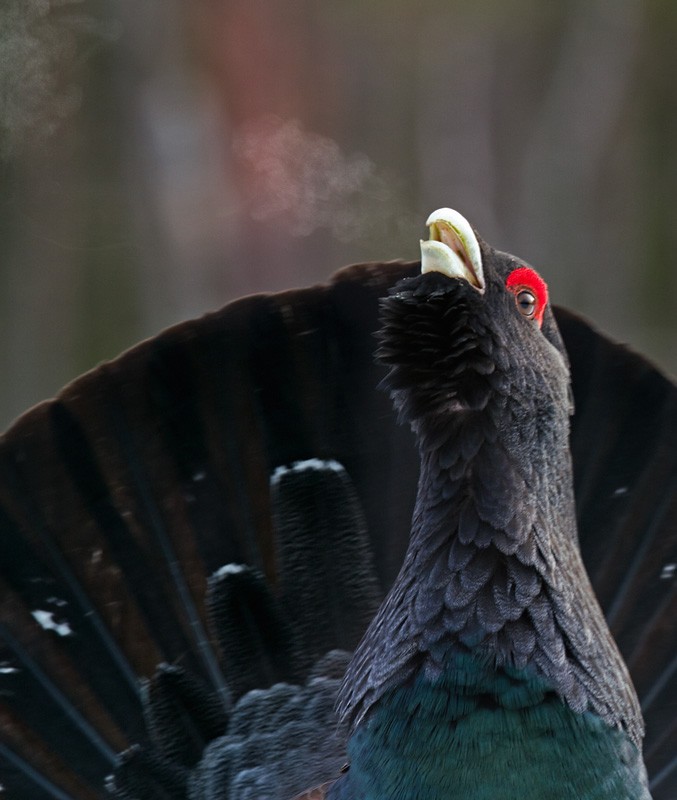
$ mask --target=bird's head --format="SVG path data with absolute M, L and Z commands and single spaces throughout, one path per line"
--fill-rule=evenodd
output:
M 483 242 L 464 217 L 452 209 L 444 208 L 435 211 L 427 220 L 431 238 L 421 242 L 421 274 L 401 281 L 382 302 L 379 360 L 391 368 L 384 384 L 390 391 L 402 419 L 409 421 L 417 431 L 422 421 L 490 410 L 492 398 L 513 396 L 531 413 L 542 413 L 552 405 L 569 410 L 569 379 L 566 353 L 549 304 L 547 285 L 534 269 L 509 254 L 499 252 Z

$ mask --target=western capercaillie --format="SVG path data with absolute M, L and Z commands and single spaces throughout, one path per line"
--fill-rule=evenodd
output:
M 674 518 L 677 502 L 677 391 L 657 370 L 564 311 L 550 308 L 545 285 L 531 266 L 484 244 L 460 215 L 443 208 L 430 219 L 432 241 L 423 244 L 423 264 L 366 264 L 345 269 L 325 286 L 244 299 L 200 320 L 179 325 L 91 372 L 18 420 L 0 442 L 0 783 L 11 798 L 286 798 L 323 783 L 308 796 L 339 798 L 493 798 L 648 797 L 641 758 L 643 725 L 635 693 L 602 614 L 602 608 L 632 673 L 648 724 L 644 749 L 654 800 L 671 798 L 677 777 L 675 757 Z M 403 424 L 397 425 L 383 381 Z
M 328 794 L 328 798 L 582 798 L 649 797 L 641 754 L 642 718 L 627 670 L 609 632 L 580 558 L 569 447 L 570 383 L 566 352 L 548 303 L 547 288 L 538 274 L 525 264 L 482 243 L 461 215 L 443 208 L 428 219 L 433 240 L 422 243 L 422 274 L 399 283 L 383 303 L 379 358 L 391 368 L 385 380 L 399 414 L 415 432 L 422 463 L 410 543 L 398 577 L 356 651 L 339 693 L 339 710 L 355 727 L 348 747 L 351 769 Z

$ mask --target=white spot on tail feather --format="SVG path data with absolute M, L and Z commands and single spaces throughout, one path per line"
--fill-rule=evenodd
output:
M 60 636 L 66 636 L 73 635 L 73 632 L 68 622 L 56 622 L 54 619 L 54 612 L 37 609 L 31 612 L 32 615 L 44 630 L 52 630 Z
M 278 484 L 282 477 L 290 473 L 299 473 L 307 470 L 324 471 L 332 471 L 338 473 L 344 474 L 346 469 L 337 461 L 332 459 L 324 460 L 313 458 L 292 463 L 291 466 L 280 466 L 276 468 L 271 477 L 271 485 Z
M 248 569 L 247 565 L 233 563 L 229 563 L 216 570 L 213 574 L 213 578 L 219 578 L 230 575 L 240 574 L 247 571 Z
M 55 596 L 51 596 L 47 598 L 47 602 L 57 606 L 62 607 L 68 605 L 67 601 L 61 598 Z

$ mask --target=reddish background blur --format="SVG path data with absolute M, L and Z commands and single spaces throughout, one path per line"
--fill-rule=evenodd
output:
M 4 0 L 0 15 L 0 148 L 0 422 L 3 427 L 17 414 L 93 364 L 176 321 L 216 308 L 237 295 L 319 282 L 344 263 L 368 259 L 415 258 L 427 213 L 444 204 L 460 209 L 490 243 L 523 257 L 544 273 L 555 301 L 575 308 L 674 372 L 677 368 L 677 272 L 675 268 L 677 181 L 677 5 L 661 0 L 508 1 L 365 0 L 143 0 Z

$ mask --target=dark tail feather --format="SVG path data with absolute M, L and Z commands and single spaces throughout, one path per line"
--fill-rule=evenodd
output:
M 649 783 L 649 787 L 654 798 L 669 798 L 674 797 L 674 788 L 675 774 L 677 771 L 677 755 L 674 755 L 674 746 L 666 755 L 665 764 L 654 774 Z M 675 729 L 673 724 L 672 732 L 673 736 L 672 741 L 674 742 Z
M 307 667 L 332 648 L 351 650 L 375 614 L 383 595 L 375 577 L 373 559 L 363 513 L 351 481 L 344 469 L 335 461 L 323 462 L 313 460 L 295 463 L 291 469 L 278 469 L 273 477 L 272 494 L 275 509 L 274 522 L 280 544 L 277 552 L 280 571 L 279 589 L 281 601 L 296 624 L 299 649 Z
M 144 717 L 149 737 L 155 750 L 163 760 L 188 768 L 193 767 L 199 760 L 204 749 L 210 741 L 223 734 L 227 727 L 228 715 L 224 713 L 220 697 L 209 691 L 200 681 L 180 667 L 163 664 L 159 666 L 152 679 L 144 683 Z
M 264 688 L 281 681 L 298 682 L 301 678 L 298 653 L 292 627 L 283 613 L 279 602 L 259 571 L 243 565 L 227 564 L 210 578 L 207 598 L 207 602 L 212 629 L 218 641 L 228 683 L 236 698 L 255 688 Z
M 88 800 L 105 797 L 104 778 L 115 797 L 184 798 L 188 773 L 203 749 L 229 728 L 230 704 L 249 688 L 339 672 L 346 657 L 335 653 L 316 668 L 311 664 L 331 648 L 354 648 L 375 607 L 397 573 L 407 541 L 419 464 L 410 432 L 395 424 L 388 398 L 376 389 L 384 373 L 373 361 L 379 296 L 417 265 L 373 264 L 344 269 L 328 286 L 245 299 L 198 320 L 177 326 L 75 381 L 55 400 L 31 410 L 0 440 L 0 726 L 0 781 L 11 798 Z M 674 588 L 677 425 L 677 389 L 643 360 L 606 340 L 573 315 L 557 312 L 572 364 L 576 405 L 572 442 L 583 554 L 646 707 L 646 752 L 656 800 L 674 796 L 677 779 L 671 748 L 675 722 Z M 228 785 L 227 768 L 206 759 L 200 766 L 200 786 Z
M 106 783 L 107 792 L 117 800 L 183 800 L 187 795 L 187 771 L 161 758 L 153 751 L 146 750 L 138 746 L 134 746 L 120 756 L 119 763 L 114 776 L 110 777 Z
M 677 786 L 677 764 L 673 759 L 677 720 L 677 665 L 675 633 L 677 625 L 677 389 L 646 360 L 599 335 L 590 326 L 568 312 L 558 310 L 557 318 L 571 359 L 576 411 L 571 434 L 582 553 L 593 583 L 612 630 L 633 677 L 646 721 L 645 757 L 655 800 L 672 797 Z

